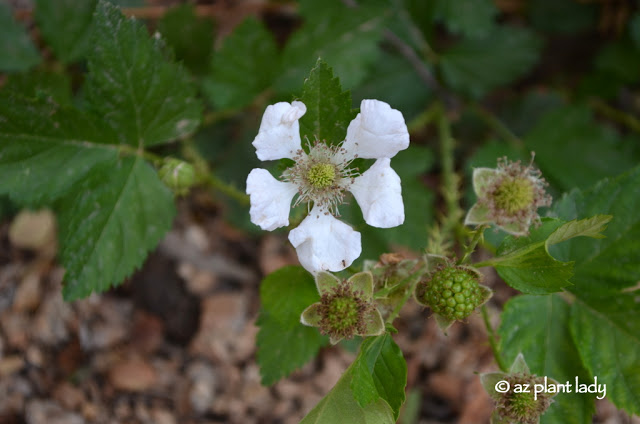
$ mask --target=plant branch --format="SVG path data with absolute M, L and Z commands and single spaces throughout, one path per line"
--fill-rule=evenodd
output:
M 481 306 L 481 311 L 488 335 L 488 340 L 492 350 L 495 360 L 501 371 L 508 372 L 508 367 L 504 363 L 499 351 L 497 340 L 493 327 L 491 325 L 486 305 Z
M 484 232 L 489 226 L 485 224 L 479 226 L 475 229 L 473 233 L 473 237 L 470 242 L 466 247 L 465 245 L 465 251 L 463 256 L 458 262 L 458 264 L 463 264 L 469 260 L 470 256 L 474 251 L 477 245 L 484 237 Z
M 223 181 L 213 174 L 207 162 L 193 145 L 193 141 L 190 139 L 185 139 L 183 147 L 183 153 L 186 158 L 193 163 L 196 173 L 196 180 L 200 183 L 205 184 L 218 191 L 234 199 L 243 205 L 249 205 L 249 197 L 243 192 L 239 190 L 234 186 Z
M 437 122 L 439 134 L 440 146 L 440 155 L 442 170 L 442 174 L 441 193 L 445 202 L 446 210 L 441 223 L 442 230 L 444 234 L 444 238 L 454 239 L 453 234 L 459 226 L 459 222 L 464 213 L 459 204 L 460 197 L 459 188 L 460 178 L 455 171 L 454 162 L 454 157 L 455 141 L 452 136 L 450 121 L 441 105 L 441 112 L 438 117 Z
M 420 280 L 426 269 L 427 265 L 424 261 L 421 266 L 417 270 L 407 277 L 401 282 L 397 284 L 393 289 L 396 290 L 407 284 L 409 282 L 411 283 L 409 287 L 405 289 L 405 293 L 403 298 L 396 306 L 385 322 L 391 324 L 399 315 L 402 308 L 406 303 L 409 299 L 415 290 L 417 284 Z

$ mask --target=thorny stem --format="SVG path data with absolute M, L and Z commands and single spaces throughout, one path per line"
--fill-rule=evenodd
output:
M 409 288 L 405 290 L 405 294 L 402 300 L 396 306 L 385 322 L 391 324 L 398 317 L 400 312 L 402 308 L 406 303 L 409 299 L 415 290 L 417 284 L 424 273 L 427 265 L 423 261 L 423 263 L 417 270 L 407 277 L 400 283 L 394 287 L 394 290 L 401 288 L 404 284 L 411 283 Z
M 455 142 L 452 136 L 450 122 L 444 110 L 441 105 L 437 123 L 439 132 L 442 173 L 441 193 L 445 202 L 446 212 L 442 218 L 441 224 L 444 240 L 454 240 L 454 234 L 458 228 L 460 219 L 463 215 L 463 211 L 460 207 L 459 202 L 460 197 L 459 190 L 459 176 L 456 174 L 454 166 L 454 146 Z
M 497 340 L 493 327 L 491 325 L 486 305 L 481 306 L 481 311 L 488 335 L 488 340 L 492 350 L 495 360 L 501 371 L 508 372 L 508 367 L 504 363 L 499 351 Z
M 465 245 L 465 251 L 463 256 L 458 262 L 458 264 L 463 264 L 470 259 L 470 255 L 474 252 L 477 245 L 484 237 L 484 232 L 489 226 L 485 224 L 479 226 L 474 230 L 472 239 L 466 247 Z

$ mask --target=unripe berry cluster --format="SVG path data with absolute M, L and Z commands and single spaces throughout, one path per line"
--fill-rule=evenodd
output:
M 478 282 L 479 278 L 474 272 L 463 267 L 451 266 L 439 269 L 432 274 L 429 279 L 418 284 L 416 291 L 416 297 L 419 302 L 431 308 L 434 313 L 439 315 L 449 321 L 463 320 L 485 301 L 485 294 Z

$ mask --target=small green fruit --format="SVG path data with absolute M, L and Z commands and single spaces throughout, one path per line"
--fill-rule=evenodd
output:
M 428 280 L 419 283 L 416 289 L 416 299 L 422 304 L 430 307 L 435 314 L 439 315 L 449 321 L 464 320 L 480 305 L 485 301 L 486 296 L 479 284 L 479 276 L 472 270 L 457 266 L 449 266 L 435 271 Z

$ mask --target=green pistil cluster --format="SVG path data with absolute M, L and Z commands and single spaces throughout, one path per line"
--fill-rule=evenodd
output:
M 363 294 L 352 289 L 351 285 L 345 282 L 341 282 L 328 293 L 321 297 L 319 312 L 321 317 L 319 328 L 322 334 L 328 334 L 332 339 L 350 338 L 357 334 L 362 334 L 366 333 L 366 325 L 365 318 L 373 307 L 373 304 L 363 299 Z
M 531 180 L 525 177 L 519 176 L 520 177 L 505 178 L 496 188 L 493 194 L 494 200 L 496 207 L 512 215 L 524 210 L 528 209 L 533 202 L 535 193 L 533 184 Z
M 318 189 L 323 189 L 333 186 L 336 176 L 335 165 L 328 163 L 320 163 L 312 166 L 309 170 L 306 177 L 309 184 Z
M 509 387 L 512 389 L 507 392 L 500 394 L 496 402 L 496 412 L 504 419 L 522 424 L 534 424 L 538 423 L 540 417 L 550 405 L 552 400 L 550 395 L 543 392 L 537 394 L 537 400 L 533 389 L 526 392 L 516 392 L 513 388 L 520 387 L 526 387 L 533 388 L 535 384 L 543 384 L 543 379 L 530 374 L 516 373 L 518 374 L 505 375 L 505 380 L 509 382 Z
M 357 299 L 345 297 L 343 298 L 335 298 L 325 306 L 327 325 L 335 331 L 342 332 L 358 325 L 359 318 L 358 313 L 360 308 Z
M 422 304 L 430 307 L 434 313 L 439 315 L 449 321 L 461 321 L 468 317 L 485 299 L 485 295 L 478 282 L 479 277 L 471 271 L 465 268 L 452 266 L 439 269 L 431 275 L 429 279 L 418 284 L 416 288 L 416 299 Z

